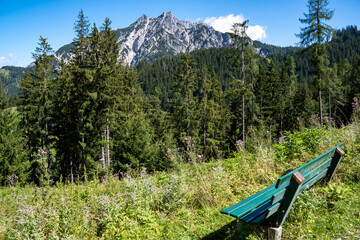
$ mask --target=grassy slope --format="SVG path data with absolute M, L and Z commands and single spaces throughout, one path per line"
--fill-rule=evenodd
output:
M 144 169 L 140 172 L 124 172 L 122 180 L 109 179 L 103 182 L 91 181 L 79 185 L 71 184 L 59 184 L 55 187 L 11 187 L 0 189 L 0 239 L 118 239 L 265 239 L 266 228 L 259 226 L 240 225 L 242 231 L 236 232 L 236 222 L 232 217 L 220 214 L 219 211 L 245 198 L 275 182 L 278 177 L 310 160 L 321 153 L 343 141 L 346 153 L 332 182 L 328 187 L 319 184 L 303 193 L 296 201 L 283 227 L 283 239 L 360 239 L 360 189 L 359 178 L 360 172 L 359 153 L 360 149 L 359 138 L 360 128 L 355 125 L 339 129 L 326 130 L 320 129 L 308 129 L 288 136 L 292 141 L 268 147 L 259 143 L 256 153 L 252 154 L 242 151 L 232 158 L 208 163 L 179 163 L 174 170 L 167 172 L 159 172 L 149 175 Z M 312 153 L 312 147 L 317 149 L 317 153 Z

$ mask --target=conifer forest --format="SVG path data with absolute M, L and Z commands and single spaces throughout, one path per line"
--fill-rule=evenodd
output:
M 83 9 L 75 17 L 73 42 L 60 48 L 65 51 L 59 56 L 45 36 L 40 36 L 32 55 L 33 61 L 28 68 L 4 66 L 0 70 L 0 239 L 242 239 L 268 239 L 265 225 L 251 226 L 219 212 L 275 183 L 281 177 L 342 143 L 344 155 L 330 184 L 319 183 L 297 197 L 283 226 L 283 239 L 360 239 L 360 161 L 360 32 L 356 26 L 350 25 L 336 30 L 327 24 L 336 12 L 328 8 L 329 0 L 308 0 L 308 11 L 299 20 L 302 26 L 296 34 L 299 44 L 295 47 L 279 47 L 251 40 L 247 34 L 249 19 L 233 24 L 226 46 L 188 50 L 179 54 L 158 55 L 167 51 L 165 46 L 135 64 L 127 63 L 120 49 L 119 31 L 112 28 L 112 21 L 107 17 L 100 26 L 92 24 Z M 160 16 L 175 21 L 170 11 Z M 143 15 L 138 21 L 158 21 Z
M 1 112 L 0 133 L 1 157 L 0 184 L 5 185 L 14 179 L 21 184 L 33 182 L 38 185 L 50 185 L 60 180 L 73 182 L 104 177 L 108 174 L 118 174 L 129 168 L 139 169 L 144 167 L 150 172 L 170 169 L 174 163 L 171 156 L 176 155 L 184 161 L 191 161 L 195 158 L 203 162 L 230 156 L 236 150 L 244 148 L 250 151 L 257 147 L 256 139 L 265 138 L 274 143 L 285 138 L 288 133 L 316 124 L 327 128 L 348 125 L 360 95 L 360 33 L 354 25 L 344 29 L 327 31 L 328 37 L 321 35 L 321 41 L 312 43 L 303 32 L 298 35 L 304 41 L 301 48 L 293 48 L 283 52 L 276 52 L 265 57 L 259 55 L 246 34 L 247 22 L 234 24 L 231 35 L 232 43 L 228 48 L 197 50 L 172 57 L 163 58 L 150 62 L 141 62 L 135 66 L 129 66 L 120 61 L 118 45 L 111 27 L 111 20 L 106 18 L 102 26 L 92 25 L 81 10 L 75 23 L 75 36 L 70 60 L 57 59 L 53 55 L 54 51 L 47 39 L 41 36 L 37 47 L 33 53 L 34 65 L 24 73 L 20 81 L 18 95 L 10 101 L 2 87 L 0 106 Z

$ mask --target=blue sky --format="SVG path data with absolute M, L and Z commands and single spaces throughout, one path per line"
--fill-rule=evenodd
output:
M 31 54 L 38 44 L 40 35 L 46 38 L 53 48 L 55 50 L 66 44 L 71 42 L 74 37 L 74 23 L 81 8 L 92 23 L 101 25 L 106 17 L 112 19 L 112 28 L 125 28 L 135 21 L 143 14 L 153 18 L 158 16 L 165 11 L 171 11 L 176 18 L 183 20 L 204 21 L 223 31 L 227 28 L 232 20 L 250 19 L 249 25 L 252 30 L 252 36 L 263 42 L 280 46 L 294 46 L 299 40 L 295 35 L 303 25 L 299 23 L 299 18 L 303 18 L 303 13 L 307 12 L 307 0 L 234 0 L 222 1 L 206 0 L 202 1 L 190 0 L 139 0 L 128 1 L 118 0 L 0 0 L 0 67 L 5 65 L 26 66 L 32 61 Z M 340 29 L 349 25 L 360 25 L 360 0 L 330 0 L 329 9 L 336 9 L 333 19 L 328 22 L 333 28 Z

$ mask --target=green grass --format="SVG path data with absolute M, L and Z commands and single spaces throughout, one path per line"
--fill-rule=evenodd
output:
M 245 151 L 239 152 L 232 158 L 205 163 L 180 163 L 171 171 L 148 174 L 144 168 L 140 173 L 132 170 L 122 174 L 121 180 L 110 177 L 103 182 L 90 181 L 79 184 L 67 184 L 59 183 L 55 186 L 42 188 L 29 185 L 24 187 L 9 187 L 0 189 L 0 239 L 266 239 L 266 227 L 240 224 L 241 232 L 236 231 L 237 225 L 234 218 L 219 213 L 221 210 L 251 195 L 275 182 L 277 178 L 292 169 L 296 168 L 343 141 L 346 154 L 342 160 L 331 184 L 327 186 L 317 184 L 298 197 L 283 227 L 282 239 L 360 239 L 360 198 L 359 127 L 354 125 L 338 129 L 309 129 L 287 136 L 292 142 L 285 142 L 272 146 L 263 145 L 259 142 L 256 152 L 250 153 Z M 316 152 L 312 152 L 315 144 Z

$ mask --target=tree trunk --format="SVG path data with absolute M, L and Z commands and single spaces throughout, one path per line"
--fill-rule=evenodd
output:
M 81 133 L 82 151 L 82 164 L 80 164 L 79 169 L 80 173 L 82 169 L 82 165 L 84 168 L 85 164 L 85 146 L 84 148 L 85 141 L 84 137 L 84 133 L 85 132 Z M 81 118 L 81 122 L 83 131 L 85 131 L 85 127 L 83 122 L 83 118 Z
M 253 76 L 252 78 L 252 84 L 251 82 L 252 86 L 252 125 L 254 129 L 255 124 L 255 120 L 254 105 L 254 91 Z
M 245 141 L 246 140 L 245 137 L 245 95 L 243 92 L 242 101 L 242 131 L 243 143 L 244 147 L 246 146 Z M 242 73 L 243 87 L 245 87 L 245 70 L 244 53 L 244 47 L 242 50 Z
M 103 144 L 101 144 L 101 154 L 100 165 L 101 163 L 103 170 L 105 167 L 106 163 L 105 154 L 105 150 Z M 104 140 L 105 137 L 106 139 L 106 128 L 104 131 L 104 135 L 102 131 L 101 132 L 100 136 L 102 141 L 103 140 Z
M 322 107 L 322 100 L 321 91 L 319 88 L 319 113 L 320 121 L 320 125 L 323 126 L 323 122 Z
M 107 140 L 106 153 L 107 163 L 109 167 L 111 163 L 110 154 L 110 149 L 109 145 L 110 137 L 109 129 L 109 125 L 107 123 L 106 139 Z
M 73 174 L 73 163 L 71 155 L 70 157 L 70 173 L 71 183 L 75 182 L 74 181 Z
M 205 106 L 207 105 L 204 105 L 203 122 L 204 120 L 203 127 L 203 147 L 204 151 L 203 153 L 205 159 L 206 156 L 206 108 Z
M 331 95 L 330 82 L 330 78 L 328 78 L 328 92 L 329 108 L 329 118 L 330 126 L 331 128 L 331 122 L 332 124 L 331 118 L 332 114 L 331 109 Z

